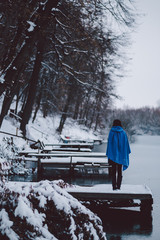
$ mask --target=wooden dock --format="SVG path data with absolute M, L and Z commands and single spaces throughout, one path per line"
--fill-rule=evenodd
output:
M 40 152 L 45 153 L 51 153 L 55 151 L 64 152 L 68 151 L 69 152 L 91 152 L 92 150 L 88 148 L 86 148 L 78 147 L 80 148 L 76 147 L 78 148 L 66 147 L 49 147 L 51 148 L 47 147 L 43 147 L 45 148 Z
M 71 195 L 83 203 L 88 202 L 93 206 L 100 207 L 103 203 L 103 210 L 105 205 L 106 208 L 132 208 L 139 207 L 141 212 L 144 216 L 145 217 L 150 217 L 152 212 L 153 198 L 152 193 L 149 187 L 145 185 L 132 185 L 122 184 L 121 189 L 121 190 L 116 191 L 112 190 L 112 185 L 110 184 L 97 184 L 99 185 L 87 186 L 69 185 L 63 189 L 66 191 Z M 21 186 L 23 183 L 35 186 L 36 182 L 9 182 L 5 184 L 17 184 Z
M 37 154 L 28 154 L 29 158 L 33 157 L 38 159 L 38 170 L 37 172 L 38 176 L 42 176 L 45 170 L 59 170 L 57 171 L 63 170 L 68 170 L 70 171 L 69 175 L 74 175 L 76 171 L 77 175 L 79 171 L 82 175 L 88 173 L 89 170 L 91 172 L 89 173 L 99 174 L 99 172 L 100 168 L 103 173 L 105 168 L 106 169 L 107 169 L 111 167 L 108 163 L 107 157 L 106 157 L 105 153 L 77 153 L 71 152 L 65 153 L 59 152 L 56 152 L 48 154 L 43 153 Z M 103 168 L 103 172 L 102 169 L 102 167 Z
M 71 152 L 60 152 L 56 151 L 51 153 L 47 153 L 23 152 L 21 156 L 17 156 L 15 160 L 24 161 L 31 161 L 36 162 L 37 160 L 37 172 L 38 178 L 39 180 L 42 176 L 44 174 L 48 171 L 55 173 L 55 170 L 57 170 L 59 175 L 60 171 L 64 171 L 71 176 L 80 175 L 98 175 L 107 174 L 110 170 L 111 166 L 108 162 L 107 157 L 104 153 L 99 153 L 91 152 L 93 153 Z
M 68 188 L 67 187 L 67 192 L 71 194 L 71 195 L 79 200 L 84 201 L 89 201 L 102 202 L 106 204 L 106 207 L 136 207 L 140 207 L 141 212 L 146 215 L 150 215 L 151 214 L 153 201 L 152 193 L 148 186 L 144 185 L 123 185 L 122 183 L 121 190 L 112 190 L 112 185 L 110 184 L 99 184 L 99 185 L 83 187 L 79 186 L 75 186 Z
M 36 157 L 40 159 L 44 158 L 59 157 L 75 157 L 92 158 L 106 158 L 107 160 L 107 157 L 105 153 L 95 152 L 88 153 L 80 152 L 67 152 L 61 153 L 63 152 L 55 152 L 57 151 L 50 153 L 29 153 L 28 156 L 31 157 Z
M 26 151 L 21 151 L 18 153 L 21 157 L 22 155 L 27 156 L 29 154 L 34 154 L 34 153 L 38 154 L 43 153 L 54 154 L 54 152 L 64 153 L 65 152 L 71 152 L 75 153 L 84 152 L 91 152 L 93 148 L 93 144 L 85 143 L 71 143 L 73 144 L 66 143 L 50 144 L 43 144 L 45 143 L 38 141 L 40 142 L 36 142 L 36 146 L 40 146 L 38 147 L 34 147 L 34 150 Z
M 55 144 L 49 143 L 48 144 L 44 144 L 44 147 L 48 148 L 46 147 L 52 147 L 50 148 L 54 147 L 53 148 L 57 147 L 66 148 L 80 148 L 78 149 L 82 148 L 86 148 L 93 149 L 93 143 L 59 143 Z
M 104 173 L 104 171 L 106 175 L 106 170 L 104 169 L 107 169 L 111 167 L 108 163 L 107 158 L 106 156 L 97 154 L 89 154 L 91 153 L 86 154 L 82 153 L 78 154 L 71 153 L 65 154 L 56 154 L 56 153 L 50 158 L 44 158 L 43 159 L 44 155 L 38 158 L 38 171 L 37 171 L 39 176 L 42 176 L 45 171 L 50 170 L 56 170 L 60 171 L 63 170 L 70 171 L 68 172 L 70 176 L 74 176 L 76 174 L 80 175 L 91 174 L 98 175 Z
M 27 155 L 31 156 L 35 154 L 37 155 L 38 153 L 38 155 L 43 154 L 47 154 L 47 158 L 49 155 L 53 156 L 50 154 L 63 154 L 78 153 L 76 154 L 83 153 L 90 153 L 91 151 L 91 149 L 80 149 L 80 150 L 77 148 L 71 149 L 73 148 L 57 148 L 53 149 L 52 147 L 52 149 L 46 148 L 48 149 L 44 148 L 43 150 L 38 150 L 40 149 L 28 151 L 22 151 L 18 152 L 18 155 L 21 156 L 29 156 Z
M 74 151 L 74 150 L 76 147 L 77 151 L 83 151 L 83 149 L 88 149 L 92 150 L 94 146 L 93 142 L 82 141 L 81 143 L 81 141 L 61 143 L 62 142 L 56 143 L 44 143 L 39 140 L 38 141 L 32 144 L 31 143 L 31 148 L 34 149 L 42 150 L 49 151 L 47 152 L 53 151 L 58 148 L 58 149 L 62 150 L 60 149 L 67 148 L 65 149 L 70 148 Z
M 94 143 L 92 144 L 97 143 L 102 144 L 103 140 L 101 139 L 89 139 L 91 140 L 78 139 L 72 138 L 68 136 L 69 137 L 61 135 L 61 139 L 63 142 L 64 143 Z

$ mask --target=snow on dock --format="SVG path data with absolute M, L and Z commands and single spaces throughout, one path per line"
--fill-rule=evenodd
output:
M 150 216 L 151 215 L 153 200 L 152 193 L 148 186 L 144 185 L 123 185 L 121 186 L 121 190 L 112 190 L 112 185 L 110 184 L 99 184 L 99 185 L 83 187 L 79 186 L 76 186 L 67 188 L 67 192 L 79 200 L 84 201 L 89 201 L 93 202 L 93 201 L 97 202 L 102 201 L 105 205 L 106 203 L 106 207 L 140 207 L 141 213 L 146 216 Z M 138 199 L 139 203 L 136 203 Z
M 141 199 L 139 200 L 148 199 L 152 199 L 152 193 L 148 186 L 144 185 L 128 185 L 122 184 L 121 189 L 122 190 L 112 190 L 112 185 L 110 184 L 97 184 L 99 185 L 89 186 L 76 186 L 68 188 L 67 189 L 68 192 L 78 198 L 90 200 L 94 200 L 117 199 Z
M 93 202 L 97 203 L 101 202 L 107 207 L 123 207 L 127 208 L 134 207 L 140 207 L 141 213 L 145 215 L 146 216 L 150 216 L 151 214 L 152 209 L 153 199 L 152 193 L 149 187 L 145 185 L 132 185 L 122 184 L 121 189 L 122 190 L 112 190 L 112 185 L 110 184 L 101 184 L 90 186 L 89 186 L 68 185 L 68 183 L 64 189 L 65 190 L 71 195 L 77 199 L 83 202 L 88 202 L 89 200 L 92 204 Z M 6 182 L 6 186 L 9 185 L 11 190 L 16 185 L 18 189 L 21 185 L 28 185 L 33 186 L 38 183 L 35 182 Z M 139 203 L 136 203 L 138 199 Z

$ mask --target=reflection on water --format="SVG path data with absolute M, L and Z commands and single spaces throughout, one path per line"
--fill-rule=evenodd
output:
M 107 234 L 107 239 L 117 239 L 117 236 L 120 240 L 122 236 L 128 235 L 132 234 L 137 235 L 137 240 L 138 238 L 139 240 L 138 235 L 148 236 L 151 235 L 152 231 L 152 217 L 146 217 L 144 218 L 139 211 L 125 210 L 119 209 L 121 210 L 115 209 L 111 209 L 106 211 L 102 210 L 97 212 L 97 214 L 101 219 L 103 223 L 103 226 L 104 230 Z
M 37 173 L 28 175 L 16 176 L 13 175 L 7 177 L 9 178 L 6 180 L 13 181 L 28 182 L 37 182 L 37 174 L 35 174 Z
M 87 202 L 86 207 L 87 207 L 92 211 L 98 215 L 102 221 L 103 225 L 104 232 L 106 232 L 107 238 L 107 240 L 124 239 L 134 239 L 133 237 L 134 235 L 135 239 L 139 239 L 140 235 L 144 239 L 146 236 L 147 238 L 151 236 L 153 227 L 152 224 L 152 216 L 144 216 L 140 211 L 138 207 L 137 209 L 133 208 L 123 209 L 109 208 L 104 204 L 96 206 L 92 201 L 89 205 Z
M 75 176 L 76 175 L 71 175 L 69 170 L 67 171 L 57 171 L 53 169 L 52 170 L 48 170 L 43 172 L 43 176 L 41 176 L 41 179 L 46 179 L 46 178 L 50 180 L 62 179 L 67 182 L 71 184 L 85 186 L 91 186 L 97 184 L 102 184 L 111 183 L 111 179 L 108 174 L 108 170 L 107 168 L 107 173 L 102 175 L 96 175 L 92 174 L 84 175 L 85 174 L 81 175 L 80 174 Z

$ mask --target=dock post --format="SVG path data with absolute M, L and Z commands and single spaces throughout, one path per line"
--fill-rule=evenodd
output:
M 42 169 L 41 160 L 38 156 L 38 160 L 37 171 L 37 180 L 40 180 L 41 179 Z
M 140 208 L 141 212 L 144 216 L 150 216 L 153 208 L 152 209 L 153 199 L 152 198 L 150 199 L 141 200 L 141 204 Z
M 109 166 L 111 166 L 111 167 L 108 168 L 109 175 L 111 178 L 112 174 L 112 170 L 111 160 L 109 158 L 108 161 Z
M 70 156 L 70 173 L 72 177 L 74 174 L 74 165 L 72 163 L 72 156 Z

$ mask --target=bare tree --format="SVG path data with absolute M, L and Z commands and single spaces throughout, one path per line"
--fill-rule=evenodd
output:
M 111 1 L 107 0 L 99 1 L 86 0 L 71 1 L 49 0 L 45 1 L 41 0 L 28 0 L 24 2 L 19 0 L 6 0 L 4 4 L 0 3 L 1 9 L 1 30 L 0 37 L 1 43 L 0 52 L 2 57 L 0 60 L 0 71 L 1 75 L 0 88 L 0 95 L 4 95 L 0 118 L 0 126 L 12 103 L 14 96 L 19 96 L 16 104 L 23 102 L 21 110 L 22 114 L 21 128 L 24 134 L 26 125 L 30 118 L 35 103 L 35 109 L 41 108 L 44 112 L 44 116 L 53 111 L 61 113 L 61 120 L 58 130 L 61 132 L 67 116 L 69 115 L 75 118 L 84 118 L 86 123 L 90 127 L 94 125 L 95 130 L 99 124 L 100 126 L 104 108 L 110 103 L 110 96 L 114 94 L 113 83 L 114 77 L 119 73 L 120 67 L 118 61 L 121 57 L 119 49 L 123 44 L 124 40 L 124 35 L 121 31 L 113 32 L 110 28 L 109 22 L 113 21 L 124 26 L 131 27 L 134 22 L 133 8 L 130 1 L 115 0 Z M 36 115 L 36 109 L 34 119 Z

